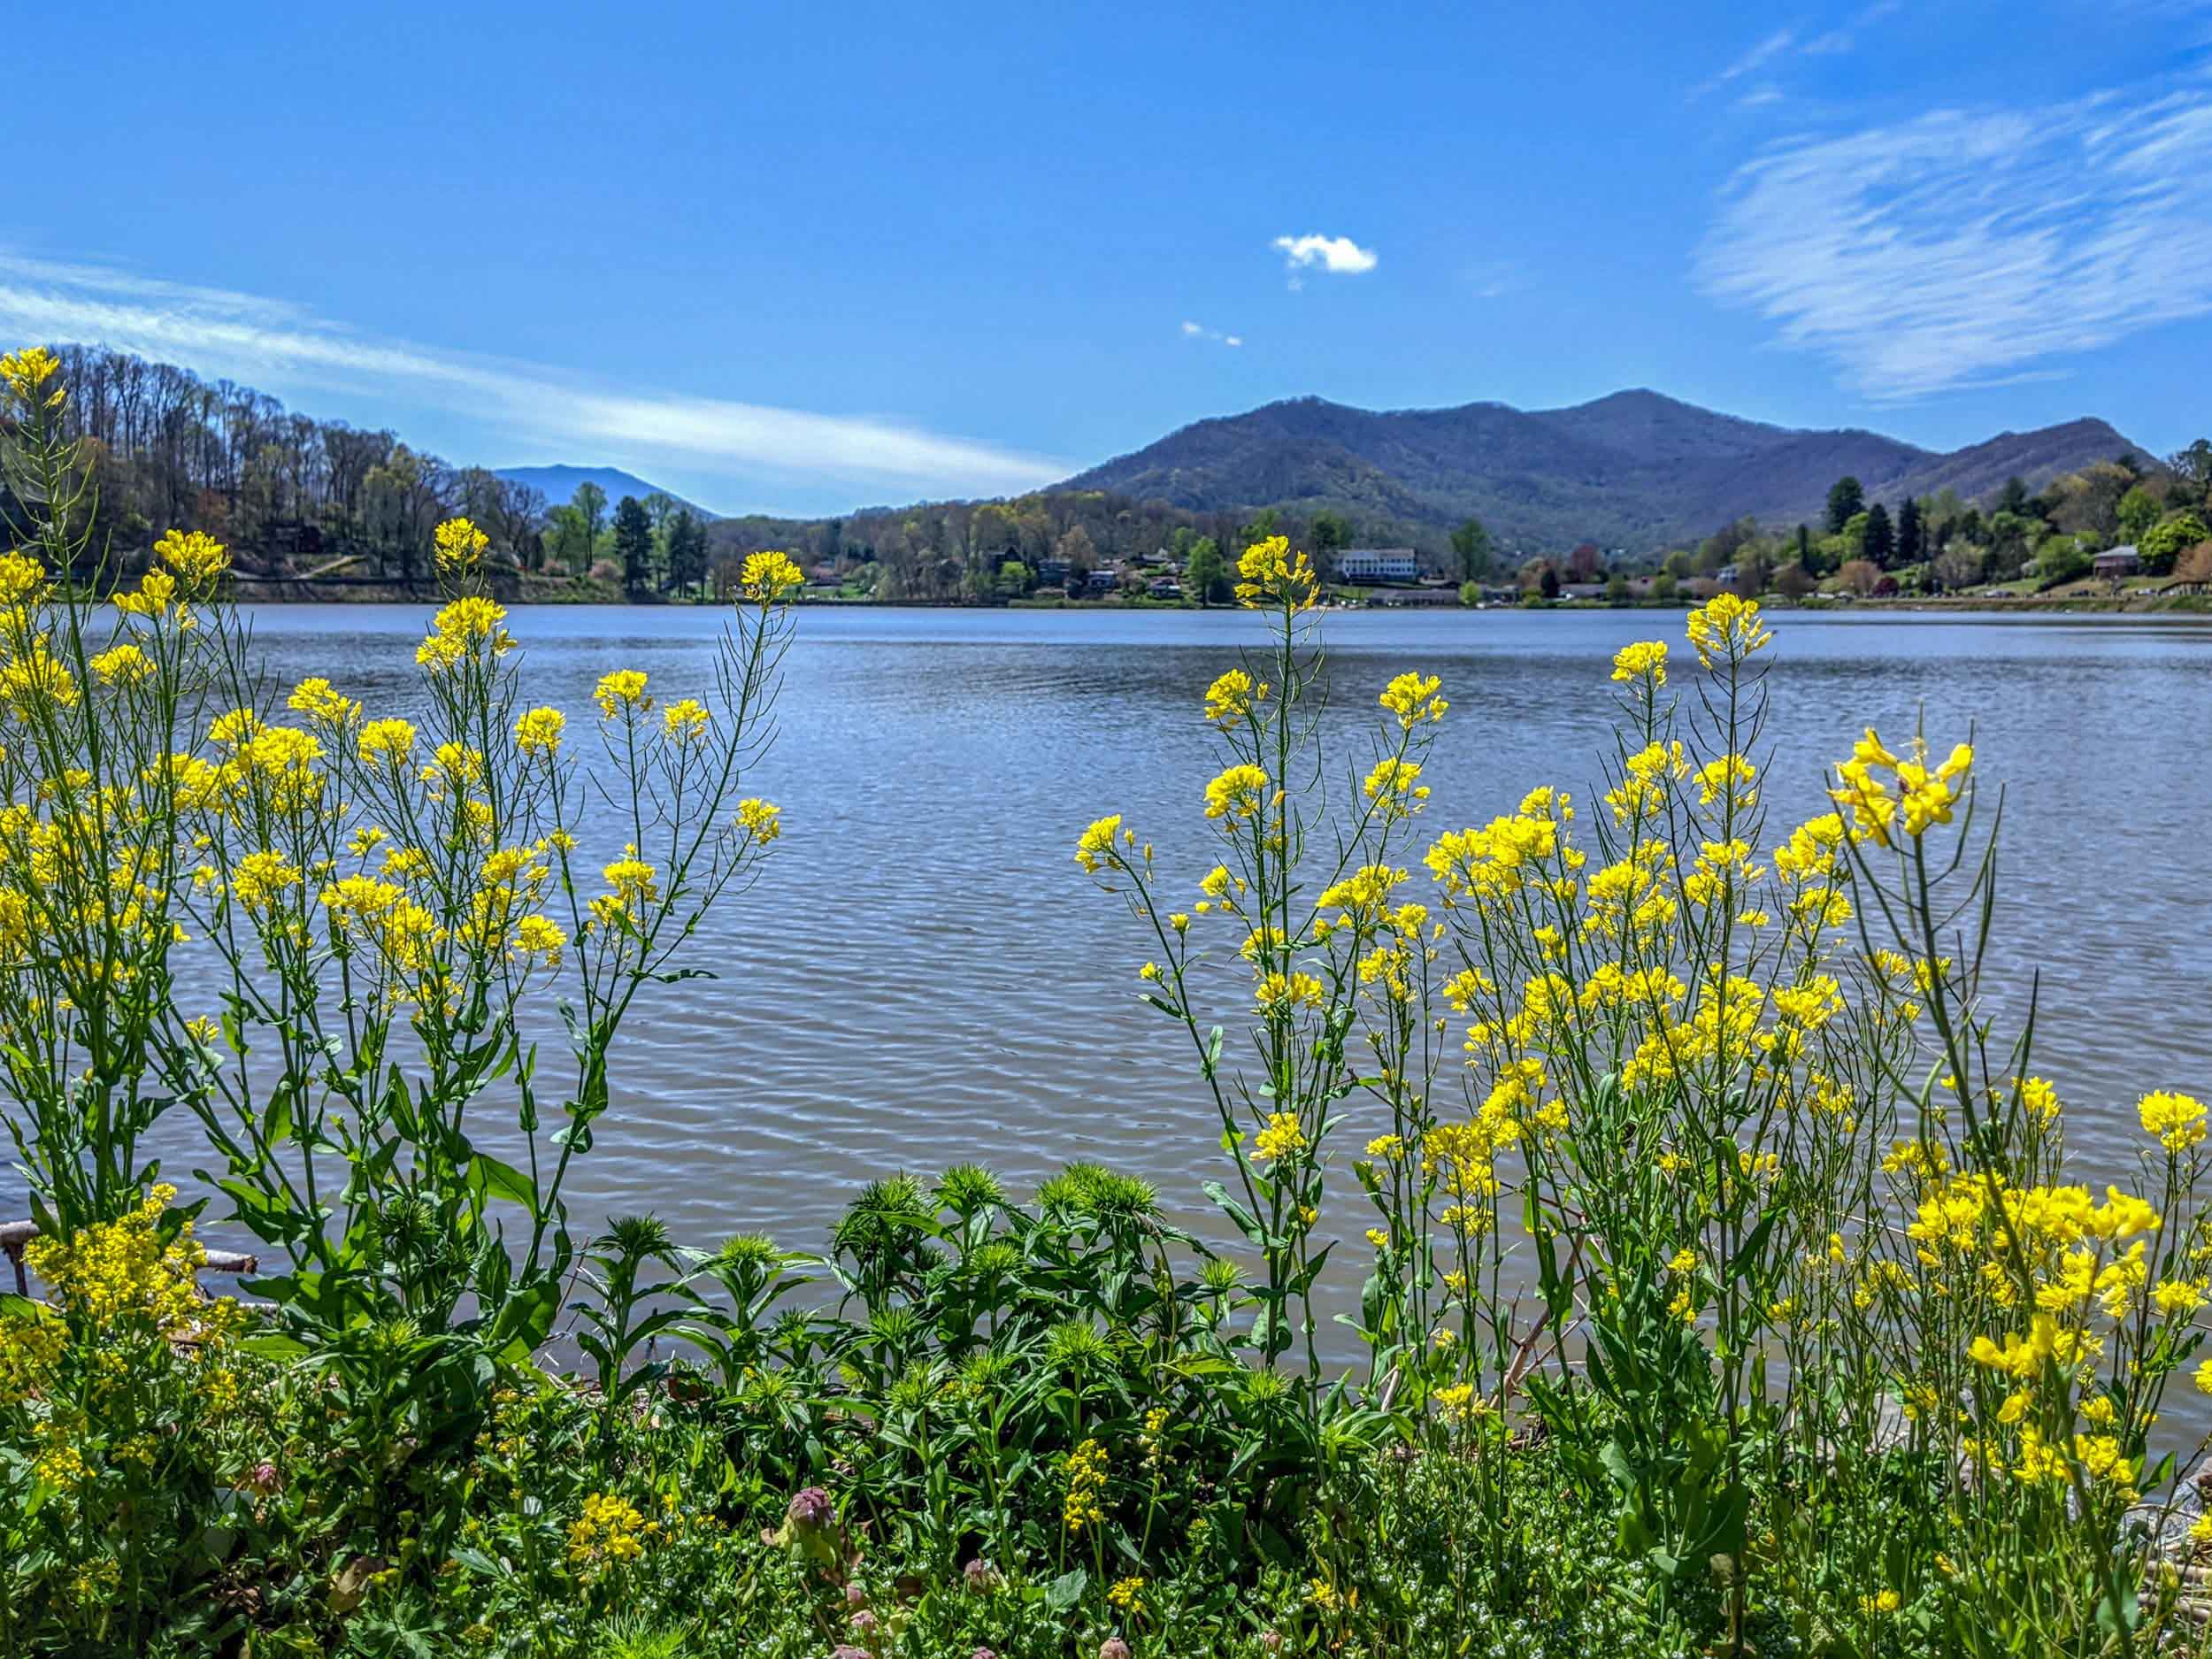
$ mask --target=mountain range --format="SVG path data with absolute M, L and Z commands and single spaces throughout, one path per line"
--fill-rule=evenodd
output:
M 497 477 L 540 490 L 549 506 L 570 503 L 579 487 L 587 482 L 596 484 L 605 494 L 610 508 L 627 495 L 643 502 L 654 493 L 669 495 L 679 507 L 686 507 L 704 522 L 720 516 L 622 469 L 558 464 L 493 469 Z
M 1491 402 L 1444 409 L 1371 411 L 1307 396 L 1195 424 L 1069 479 L 1062 488 L 1109 490 L 1199 511 L 1336 508 L 1371 540 L 1383 526 L 1422 541 L 1474 515 L 1504 547 L 1539 549 L 1591 541 L 1638 552 L 1702 537 L 1747 514 L 1773 526 L 1821 521 L 1829 487 L 1847 473 L 1860 479 L 1869 500 L 1890 503 L 1950 488 L 1970 502 L 1993 493 L 2016 474 L 2034 488 L 2063 472 L 2127 454 L 2153 465 L 2155 459 L 2103 420 L 2087 418 L 1940 453 L 1864 429 L 1811 430 L 1778 426 L 1717 412 L 1640 388 L 1571 407 L 1529 411 Z

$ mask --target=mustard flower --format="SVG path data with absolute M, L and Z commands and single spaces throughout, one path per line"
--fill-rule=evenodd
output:
M 652 706 L 650 698 L 646 694 L 648 675 L 641 671 L 626 669 L 610 672 L 600 679 L 593 695 L 604 718 L 612 718 L 626 708 L 645 711 Z
M 1293 553 L 1286 536 L 1273 536 L 1250 545 L 1239 560 L 1235 597 L 1248 608 L 1279 605 L 1293 612 L 1311 608 L 1317 601 L 1318 580 L 1304 552 Z
M 1258 1162 L 1271 1162 L 1304 1148 L 1309 1143 L 1296 1113 L 1279 1111 L 1270 1115 L 1256 1139 L 1252 1157 Z
M 766 550 L 749 554 L 741 569 L 741 582 L 747 597 L 759 602 L 773 602 L 803 585 L 804 574 L 788 553 L 779 550 Z
M 737 823 L 749 836 L 756 846 L 764 847 L 775 841 L 781 834 L 780 808 L 774 803 L 757 798 L 749 797 L 739 801 L 736 818 Z
M 1240 668 L 1228 670 L 1216 678 L 1205 694 L 1204 715 L 1205 720 L 1225 728 L 1239 724 L 1252 713 L 1255 704 L 1268 695 L 1269 688 L 1264 682 L 1256 682 L 1245 670 Z
M 200 531 L 180 532 L 172 529 L 155 543 L 153 552 L 166 564 L 188 592 L 203 591 L 213 584 L 230 566 L 230 556 L 226 547 Z
M 710 715 L 705 707 L 695 699 L 684 698 L 668 706 L 664 712 L 664 731 L 667 736 L 680 745 L 687 745 L 705 733 L 710 722 Z
M 60 370 L 59 359 L 43 347 L 29 347 L 19 352 L 0 356 L 0 378 L 15 396 L 27 404 L 43 401 L 48 407 L 59 408 L 63 395 L 60 388 L 42 396 L 41 388 Z
M 1717 659 L 1734 663 L 1748 657 L 1770 642 L 1773 634 L 1762 625 L 1758 603 L 1724 592 L 1688 615 L 1686 634 L 1704 667 L 1713 668 Z
M 1402 728 L 1409 732 L 1420 724 L 1441 721 L 1450 704 L 1438 694 L 1440 682 L 1436 675 L 1425 676 L 1410 672 L 1395 675 L 1378 698 L 1382 709 L 1395 716 Z
M 1269 779 L 1263 768 L 1248 764 L 1240 764 L 1225 769 L 1207 785 L 1205 814 L 1209 818 L 1235 820 L 1257 817 L 1264 802 Z
M 474 568 L 489 545 L 489 537 L 466 518 L 458 517 L 439 523 L 434 533 L 436 565 L 441 572 L 458 575 Z
M 2144 1095 L 2139 1102 L 2139 1117 L 2145 1133 L 2155 1138 L 2167 1151 L 2178 1152 L 2202 1142 L 2206 1136 L 2207 1108 L 2193 1097 L 2162 1089 Z
M 565 733 L 565 716 L 562 710 L 549 706 L 541 706 L 526 711 L 516 719 L 514 735 L 518 749 L 525 755 L 550 757 L 557 752 Z
M 1624 648 L 1614 657 L 1611 678 L 1614 681 L 1647 685 L 1655 688 L 1664 685 L 1669 647 L 1664 641 L 1636 641 Z
M 155 664 L 136 644 L 127 642 L 90 657 L 89 665 L 103 684 L 127 687 L 140 684 L 154 673 Z

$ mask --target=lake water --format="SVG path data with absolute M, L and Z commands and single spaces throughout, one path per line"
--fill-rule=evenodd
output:
M 1221 763 L 1198 712 L 1204 687 L 1261 630 L 1244 612 L 1035 612 L 810 608 L 798 613 L 773 751 L 747 787 L 783 804 L 785 833 L 762 885 L 711 916 L 696 960 L 719 977 L 648 990 L 619 1051 L 615 1105 L 571 1187 L 579 1218 L 650 1209 L 698 1246 L 749 1229 L 814 1250 L 852 1191 L 872 1175 L 979 1159 L 1025 1191 L 1064 1159 L 1094 1158 L 1150 1178 L 1174 1214 L 1212 1228 L 1200 1180 L 1226 1172 L 1180 1029 L 1136 1001 L 1133 969 L 1149 952 L 1118 902 L 1094 890 L 1071 859 L 1075 836 L 1092 818 L 1120 810 L 1191 880 L 1209 865 L 1202 787 Z M 2212 622 L 2121 618 L 1781 614 L 1774 618 L 1771 735 L 1782 747 L 1766 797 L 1778 827 L 1824 810 L 1818 774 L 1870 722 L 1902 737 L 1922 711 L 1939 748 L 1976 729 L 1978 777 L 2008 786 L 1996 962 L 2044 971 L 2037 1069 L 2057 1083 L 2088 1170 L 2124 1179 L 2137 1138 L 2131 1102 L 2154 1086 L 2212 1095 L 2212 937 L 2203 895 L 2212 803 Z M 1430 830 L 1486 820 L 1542 781 L 1588 798 L 1609 734 L 1609 657 L 1628 640 L 1666 634 L 1686 679 L 1678 612 L 1452 612 L 1328 616 L 1339 705 L 1366 718 L 1381 683 L 1404 667 L 1440 673 L 1453 706 L 1427 771 Z M 530 696 L 587 714 L 592 683 L 612 666 L 644 667 L 657 695 L 710 695 L 717 611 L 539 608 L 514 613 Z M 425 611 L 396 607 L 259 607 L 253 621 L 280 680 L 321 673 L 376 708 L 406 696 Z M 0 1178 L 0 1213 L 25 1214 L 19 1176 Z

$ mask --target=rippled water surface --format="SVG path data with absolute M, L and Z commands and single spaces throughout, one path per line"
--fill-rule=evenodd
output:
M 748 788 L 784 805 L 786 831 L 763 885 L 711 916 L 698 959 L 719 976 L 656 989 L 626 1031 L 613 1108 L 571 1189 L 580 1218 L 649 1208 L 688 1243 L 756 1228 L 810 1249 L 860 1181 L 881 1172 L 981 1159 L 1023 1187 L 1070 1157 L 1097 1158 L 1150 1177 L 1177 1214 L 1204 1220 L 1201 1179 L 1221 1172 L 1213 1117 L 1176 1028 L 1136 1001 L 1132 970 L 1148 952 L 1125 912 L 1084 880 L 1070 852 L 1087 820 L 1118 810 L 1157 841 L 1171 872 L 1208 868 L 1201 791 L 1219 762 L 1197 713 L 1203 687 L 1260 631 L 1245 614 L 803 610 L 788 656 L 777 744 Z M 1869 723 L 1908 732 L 1920 711 L 1942 745 L 1976 727 L 1979 776 L 2007 784 L 1997 959 L 2007 971 L 2043 972 L 2038 1065 L 2070 1102 L 2072 1140 L 2094 1171 L 2124 1175 L 2133 1143 L 2132 1100 L 2154 1085 L 2212 1094 L 2212 933 L 2203 910 L 2212 749 L 2212 624 L 2109 617 L 1783 616 L 1778 619 L 1770 734 L 1782 747 L 1767 795 L 1778 824 L 1822 810 L 1817 772 Z M 1455 612 L 1330 616 L 1338 706 L 1364 715 L 1388 675 L 1410 666 L 1442 674 L 1453 707 L 1429 767 L 1431 829 L 1488 818 L 1540 780 L 1586 795 L 1609 733 L 1609 657 L 1623 642 L 1681 626 L 1671 612 Z M 529 697 L 584 710 L 595 678 L 612 666 L 644 667 L 660 695 L 710 695 L 718 613 L 695 610 L 540 608 L 517 613 Z M 405 695 L 424 613 L 412 607 L 268 607 L 254 621 L 279 679 L 322 673 L 376 705 Z M 8 1174 L 0 1209 L 22 1214 L 19 1178 Z

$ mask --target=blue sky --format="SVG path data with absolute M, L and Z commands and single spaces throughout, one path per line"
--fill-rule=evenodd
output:
M 0 250 L 0 333 L 11 340 L 102 340 L 257 386 L 311 413 L 388 426 L 457 462 L 619 464 L 723 511 L 808 511 L 1025 488 L 1147 442 L 1186 421 L 1307 393 L 1366 406 L 1571 403 L 1632 385 L 1790 426 L 1868 425 L 1935 448 L 2093 413 L 2162 453 L 2212 429 L 2212 5 L 2153 0 L 1975 4 L 1302 6 L 415 5 L 360 11 L 259 4 L 41 6 L 10 31 L 52 119 L 17 114 Z

